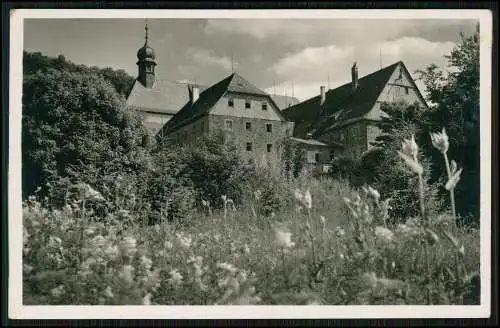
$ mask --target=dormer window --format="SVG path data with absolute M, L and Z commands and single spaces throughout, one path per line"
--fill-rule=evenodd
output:
M 267 110 L 267 103 L 262 103 L 262 110 Z

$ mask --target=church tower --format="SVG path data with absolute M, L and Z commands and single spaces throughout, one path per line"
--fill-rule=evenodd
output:
M 146 22 L 145 29 L 145 42 L 144 46 L 139 49 L 137 53 L 138 63 L 137 61 L 138 69 L 138 76 L 137 80 L 146 88 L 152 88 L 155 82 L 155 66 L 157 65 L 155 61 L 155 50 L 148 45 L 148 27 Z

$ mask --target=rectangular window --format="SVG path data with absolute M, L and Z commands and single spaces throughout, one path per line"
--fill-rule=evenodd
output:
M 228 106 L 230 107 L 234 107 L 234 99 L 229 99 L 228 102 Z
M 262 110 L 267 110 L 267 103 L 262 103 Z
M 251 107 L 251 102 L 248 100 L 246 100 L 245 103 L 245 107 L 246 109 L 250 109 Z
M 405 87 L 405 93 L 408 94 L 409 94 L 409 88 L 407 87 Z
M 272 124 L 266 124 L 266 131 L 270 133 L 272 132 Z
M 320 154 L 319 153 L 315 153 L 315 162 L 319 162 L 320 160 Z
M 201 124 L 201 130 L 203 133 L 204 129 L 204 121 L 202 121 Z
M 232 130 L 233 127 L 232 120 L 225 120 L 225 129 L 228 130 Z
M 248 151 L 252 151 L 252 143 L 251 142 L 247 142 L 246 145 L 246 150 Z
M 246 122 L 245 125 L 245 127 L 247 131 L 251 131 L 252 130 L 252 126 L 251 122 Z
M 272 144 L 267 144 L 267 152 L 272 152 Z
M 334 151 L 332 151 L 334 150 L 330 151 L 329 155 L 330 161 L 334 159 Z

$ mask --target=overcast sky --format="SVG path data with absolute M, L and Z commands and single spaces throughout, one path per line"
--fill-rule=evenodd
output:
M 459 33 L 472 34 L 475 29 L 476 20 L 387 20 L 319 19 L 314 20 L 280 19 L 149 19 L 149 44 L 155 49 L 157 58 L 157 76 L 162 79 L 173 80 L 194 80 L 201 84 L 212 84 L 231 74 L 232 57 L 236 71 L 258 87 L 270 93 L 293 95 L 303 100 L 318 94 L 321 84 L 334 88 L 350 81 L 350 66 L 357 60 L 360 77 L 397 61 L 402 60 L 411 72 L 434 63 L 440 66 L 445 66 L 443 55 L 449 54 L 460 38 Z M 73 63 L 125 69 L 132 77 L 137 75 L 136 52 L 144 43 L 144 20 L 127 19 L 26 19 L 24 27 L 24 50 L 39 51 L 46 55 L 55 56 L 62 54 Z

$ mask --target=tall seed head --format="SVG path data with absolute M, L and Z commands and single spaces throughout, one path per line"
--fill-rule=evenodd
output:
M 402 153 L 414 159 L 416 159 L 418 154 L 418 146 L 416 142 L 413 134 L 412 133 L 411 139 L 405 139 L 402 143 Z
M 445 129 L 443 126 L 442 132 L 432 133 L 430 135 L 432 143 L 433 146 L 437 149 L 443 154 L 445 154 L 449 148 L 449 144 L 448 137 L 446 133 Z

